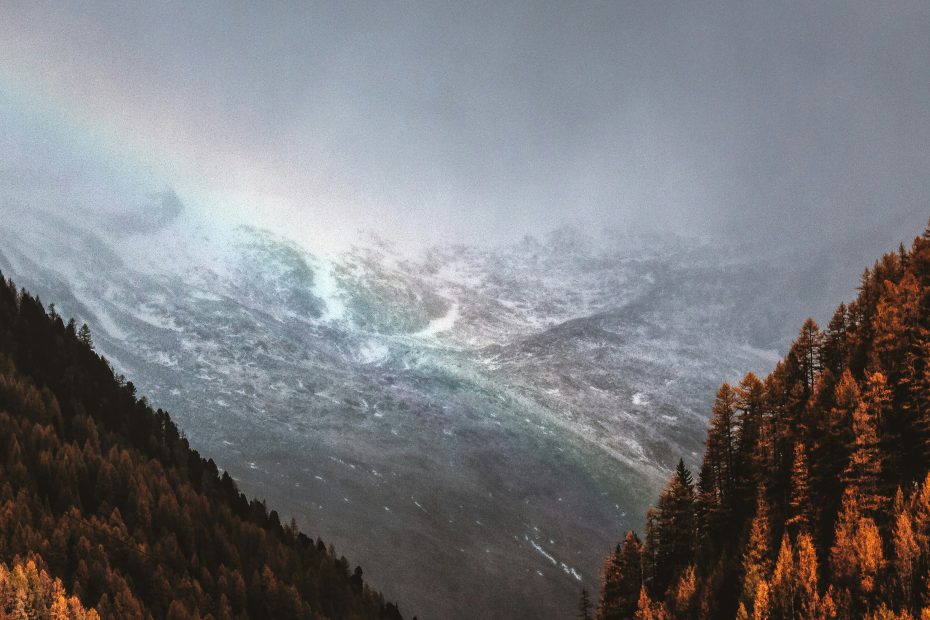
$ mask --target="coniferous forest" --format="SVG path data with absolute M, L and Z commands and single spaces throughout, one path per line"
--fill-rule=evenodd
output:
M 282 524 L 277 513 L 258 500 L 248 501 L 228 474 L 193 450 L 165 411 L 154 409 L 94 351 L 90 330 L 59 318 L 51 305 L 47 311 L 39 300 L 0 277 L 0 555 L 10 566 L 0 565 L 0 617 L 23 618 L 231 618 L 401 618 L 397 607 L 364 584 L 361 568 L 353 568 L 329 546 L 300 532 L 294 522 Z
M 736 385 L 722 384 L 713 405 L 704 455 L 696 476 L 680 461 L 654 507 L 648 511 L 643 536 L 630 531 L 603 563 L 599 600 L 582 593 L 580 617 L 608 620 L 626 618 L 659 619 L 663 618 L 818 619 L 834 618 L 905 619 L 930 617 L 930 227 L 911 246 L 886 255 L 863 273 L 857 299 L 839 306 L 825 329 L 808 319 L 785 357 L 764 380 L 750 373 Z

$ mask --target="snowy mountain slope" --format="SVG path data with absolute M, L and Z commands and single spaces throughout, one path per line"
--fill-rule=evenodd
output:
M 92 327 L 97 347 L 156 404 L 172 411 L 193 443 L 234 475 L 248 493 L 261 496 L 363 566 L 371 581 L 420 617 L 558 617 L 571 612 L 581 584 L 595 584 L 599 556 L 623 528 L 638 525 L 645 505 L 679 454 L 696 458 L 713 387 L 747 368 L 767 369 L 775 353 L 751 347 L 754 326 L 743 324 L 731 291 L 754 276 L 753 266 L 695 242 L 679 239 L 593 238 L 569 229 L 502 248 L 439 247 L 416 257 L 405 256 L 376 239 L 339 255 L 316 255 L 294 243 L 253 228 L 225 229 L 182 212 L 172 220 L 130 227 L 132 234 L 100 233 L 102 223 L 87 219 L 77 226 L 48 214 L 5 218 L 0 226 L 0 270 Z

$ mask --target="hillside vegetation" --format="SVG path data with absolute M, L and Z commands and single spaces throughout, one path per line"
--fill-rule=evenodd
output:
M 858 298 L 838 308 L 825 330 L 809 319 L 783 361 L 764 379 L 748 373 L 737 386 L 721 385 L 713 407 L 704 456 L 696 480 L 681 461 L 653 509 L 648 512 L 643 538 L 631 531 L 604 562 L 599 600 L 581 599 L 581 617 L 608 620 L 623 618 L 706 618 L 801 619 L 838 618 L 901 619 L 930 617 L 930 302 L 930 228 L 908 248 L 886 255 L 862 275 Z
M 364 584 L 361 573 L 319 540 L 300 533 L 294 523 L 282 524 L 277 513 L 258 501 L 246 499 L 230 476 L 192 449 L 166 412 L 154 409 L 94 351 L 89 330 L 64 322 L 51 306 L 47 312 L 40 301 L 0 277 L 0 529 L 0 561 L 12 562 L 15 557 L 31 557 L 103 618 L 308 618 L 400 619 L 398 609 Z

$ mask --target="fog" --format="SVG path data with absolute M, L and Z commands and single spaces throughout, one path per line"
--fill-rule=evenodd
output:
M 187 206 L 275 228 L 322 243 L 348 238 L 360 227 L 409 243 L 505 241 L 567 223 L 583 226 L 652 227 L 679 232 L 729 236 L 777 250 L 816 245 L 825 237 L 875 238 L 886 244 L 915 234 L 926 220 L 930 191 L 930 9 L 925 2 L 747 3 L 524 3 L 502 4 L 370 3 L 140 3 L 132 8 L 116 2 L 41 3 L 8 1 L 0 9 L 0 99 L 4 112 L 0 179 L 8 186 L 29 177 L 48 192 L 83 186 L 82 202 L 96 209 L 120 209 L 153 192 L 175 191 Z

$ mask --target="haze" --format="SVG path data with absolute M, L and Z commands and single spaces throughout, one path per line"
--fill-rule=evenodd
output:
M 925 221 L 930 183 L 930 9 L 925 2 L 749 3 L 567 3 L 440 5 L 433 3 L 203 3 L 7 2 L 0 9 L 0 102 L 4 103 L 3 179 L 79 177 L 93 173 L 109 181 L 132 168 L 151 186 L 123 184 L 106 203 L 119 210 L 124 194 L 174 188 L 186 204 L 328 243 L 364 227 L 412 243 L 504 241 L 564 224 L 654 227 L 681 232 L 734 235 L 775 248 L 814 244 L 825 235 L 869 233 L 888 243 L 910 235 Z M 69 155 L 55 145 L 77 142 L 83 149 Z

